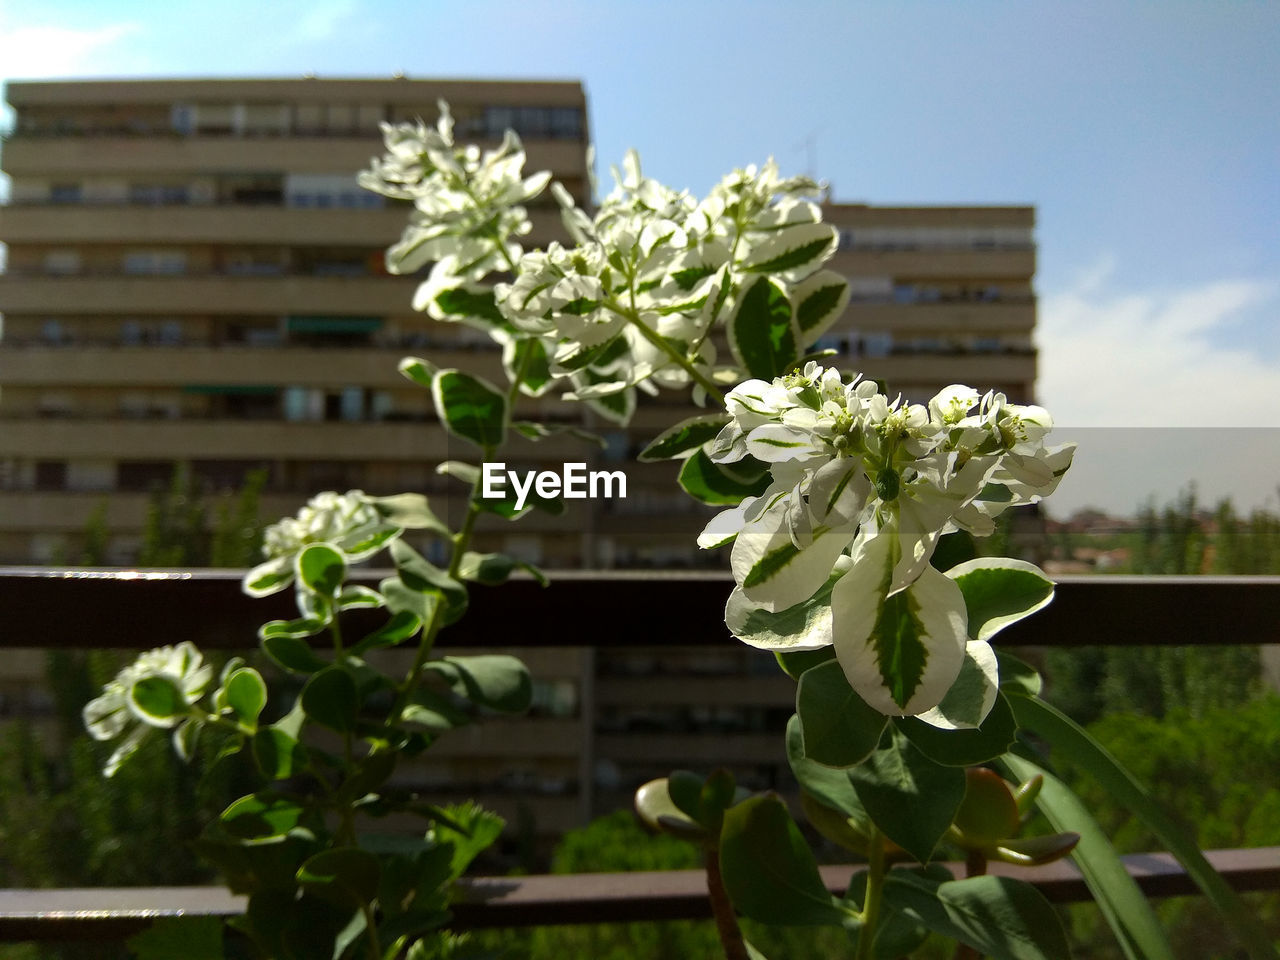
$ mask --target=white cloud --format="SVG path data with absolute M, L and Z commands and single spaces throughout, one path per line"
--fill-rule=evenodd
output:
M 139 29 L 138 24 L 124 23 L 95 28 L 82 29 L 52 25 L 16 25 L 0 20 L 0 68 L 5 79 L 26 79 L 85 76 L 108 71 L 108 61 L 98 59 L 98 54 Z
M 313 4 L 307 14 L 298 21 L 294 33 L 296 41 L 307 42 L 320 42 L 336 36 L 344 21 L 355 12 L 355 4 L 349 0 L 334 0 L 334 2 Z
M 1039 397 L 1059 423 L 1082 427 L 1276 426 L 1276 395 L 1280 385 L 1280 363 L 1223 343 L 1222 335 L 1244 311 L 1276 299 L 1275 285 L 1251 279 L 1228 279 L 1162 292 L 1107 293 L 1104 276 L 1094 269 L 1082 276 L 1072 290 L 1047 295 L 1041 300 Z
M 1115 259 L 1104 256 L 1095 267 L 1081 273 L 1068 291 L 1046 295 L 1041 302 L 1039 400 L 1054 414 L 1058 438 L 1079 443 L 1075 467 L 1047 506 L 1054 515 L 1063 515 L 1088 504 L 1126 515 L 1151 495 L 1163 504 L 1194 483 L 1206 503 L 1231 495 L 1239 507 L 1274 505 L 1280 470 L 1280 425 L 1276 415 L 1280 363 L 1224 342 L 1224 337 L 1245 312 L 1275 301 L 1276 286 L 1254 279 L 1227 279 L 1163 291 L 1114 292 Z

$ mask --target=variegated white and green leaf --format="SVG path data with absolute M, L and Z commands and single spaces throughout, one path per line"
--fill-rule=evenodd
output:
M 790 291 L 790 299 L 793 305 L 801 342 L 807 345 L 815 342 L 842 316 L 849 302 L 850 286 L 843 276 L 831 270 L 820 270 L 792 287 Z
M 746 598 L 768 612 L 778 612 L 807 599 L 825 582 L 852 536 L 849 532 L 820 527 L 813 531 L 811 543 L 802 549 L 795 544 L 785 521 L 785 504 L 780 508 L 773 508 L 741 531 L 735 540 L 730 559 L 734 575 Z
M 855 554 L 853 567 L 832 591 L 833 641 L 838 659 L 851 685 L 868 704 L 888 715 L 916 715 L 937 706 L 955 681 L 964 659 L 967 638 L 964 599 L 956 583 L 927 565 L 917 580 L 907 588 L 890 594 L 889 587 L 900 548 L 897 537 L 890 533 L 867 538 Z
M 955 681 L 937 706 L 918 715 L 921 721 L 942 729 L 973 729 L 979 727 L 994 705 L 999 687 L 998 667 L 994 651 L 988 643 L 981 641 L 971 641 L 966 645 L 964 661 Z

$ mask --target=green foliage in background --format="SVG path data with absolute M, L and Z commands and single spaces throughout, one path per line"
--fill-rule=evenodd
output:
M 199 767 L 183 764 L 164 740 L 149 741 L 114 778 L 104 780 L 99 773 L 112 749 L 86 736 L 80 710 L 132 656 L 129 652 L 52 650 L 47 654 L 46 685 L 52 708 L 42 724 L 19 718 L 0 730 L 0 887 L 158 886 L 211 883 L 215 874 L 195 857 L 188 844 L 210 812 L 224 807 L 231 785 L 216 780 L 202 791 L 197 788 Z M 152 494 L 138 565 L 145 567 L 196 566 L 248 566 L 258 558 L 262 527 L 257 518 L 259 495 L 265 481 L 265 472 L 250 473 L 241 494 L 219 498 L 212 532 L 205 529 L 209 503 L 186 471 L 176 470 L 169 486 Z M 112 960 L 128 956 L 123 943 L 13 946 L 15 960 Z M 101 566 L 109 557 L 105 502 L 90 516 L 78 562 L 84 566 Z
M 1156 718 L 1181 710 L 1198 717 L 1216 708 L 1247 702 L 1261 691 L 1259 649 L 1255 645 L 1154 648 L 1135 647 L 1052 650 L 1046 654 L 1047 698 L 1082 724 L 1112 713 L 1133 713 Z M 1113 545 L 1129 547 L 1130 566 L 1114 568 L 1114 572 L 1150 575 L 1219 574 L 1251 575 L 1280 573 L 1280 516 L 1265 510 L 1255 510 L 1246 518 L 1239 517 L 1229 499 L 1220 502 L 1210 517 L 1199 509 L 1193 489 L 1159 510 L 1150 502 L 1139 511 L 1135 532 L 1116 537 Z
M 1159 786 L 1158 798 L 1163 807 L 1205 849 L 1267 846 L 1280 843 L 1280 696 L 1271 693 L 1239 706 L 1211 708 L 1199 716 L 1178 709 L 1159 719 L 1127 713 L 1114 713 L 1090 725 L 1088 731 L 1142 782 Z M 1227 950 L 1231 940 L 1211 906 L 1201 896 L 1160 900 L 1156 909 L 1180 960 L 1235 956 Z M 1069 768 L 1067 779 L 1123 854 L 1160 849 L 1158 840 L 1132 813 L 1119 807 L 1091 777 Z M 1108 930 L 1092 905 L 1070 908 L 1077 956 L 1100 960 L 1120 958 Z M 1250 894 L 1247 899 L 1273 937 L 1280 943 L 1280 893 Z

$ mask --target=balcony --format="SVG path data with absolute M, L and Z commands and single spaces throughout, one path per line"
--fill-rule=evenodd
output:
M 882 330 L 905 336 L 920 333 L 939 335 L 953 334 L 970 335 L 975 334 L 1029 333 L 1035 328 L 1036 306 L 1033 296 L 1018 299 L 1006 298 L 991 300 L 961 299 L 926 302 L 896 303 L 879 300 L 853 299 L 835 330 Z
M 411 345 L 360 347 L 246 346 L 233 343 L 219 347 L 193 346 L 116 346 L 68 344 L 63 347 L 5 341 L 0 356 L 0 381 L 9 386 L 56 386 L 60 389 L 97 386 L 174 387 L 189 384 L 257 385 L 286 383 L 291 386 L 320 387 L 362 386 L 377 389 L 405 388 L 408 382 L 397 373 L 397 364 L 406 353 L 421 352 L 424 348 Z M 459 366 L 496 381 L 503 378 L 498 355 L 462 351 L 432 346 L 432 360 L 440 367 Z
M 1035 273 L 1036 255 L 1034 248 L 1006 250 L 998 249 L 856 249 L 837 252 L 827 266 L 848 276 L 882 276 L 917 279 L 965 279 L 969 278 L 1030 280 Z
M 209 649 L 244 649 L 266 617 L 290 615 L 290 598 L 284 595 L 256 601 L 241 595 L 236 572 L 181 572 L 158 574 L 12 569 L 0 572 L 0 621 L 6 624 L 3 643 L 10 648 L 37 639 L 44 648 L 84 647 L 125 648 L 182 637 Z M 568 643 L 616 649 L 634 647 L 708 650 L 729 642 L 720 618 L 729 580 L 724 576 L 559 574 L 548 591 L 525 579 L 504 586 L 504 604 L 474 604 L 465 622 L 471 645 L 513 644 L 534 653 Z M 998 639 L 1002 646 L 1134 645 L 1140 644 L 1225 646 L 1241 642 L 1280 644 L 1280 577 L 1063 577 L 1054 604 L 1033 619 L 1009 627 Z M 469 878 L 451 924 L 457 929 L 704 918 L 710 915 L 704 877 L 697 871 L 651 873 Z M 161 916 L 195 915 L 231 917 L 243 910 L 244 901 L 217 887 L 0 891 L 0 941 L 107 941 L 123 939 Z M 1210 852 L 1207 858 L 1237 890 L 1280 890 L 1280 846 Z M 1165 853 L 1125 857 L 1128 870 L 1148 897 L 1178 896 L 1197 892 L 1185 869 Z M 1065 861 L 1033 869 L 991 868 L 1033 882 L 1050 901 L 1067 904 L 1090 898 L 1075 864 Z M 652 608 L 656 593 L 688 614 L 657 631 L 642 617 L 617 617 L 617 611 Z M 563 609 L 577 610 L 582 624 L 610 623 L 609 634 L 565 632 Z M 821 877 L 834 894 L 845 891 L 854 866 L 826 866 Z M 547 816 L 566 817 L 573 804 L 556 798 L 528 798 Z M 523 611 L 521 631 L 509 631 L 511 609 Z M 94 631 L 84 632 L 84 610 L 95 610 Z M 597 737 L 597 756 L 609 741 Z M 191 609 L 208 612 L 193 621 Z M 948 864 L 957 875 L 964 865 Z
M 0 276 L 0 299 L 7 313 L 118 315 L 164 314 L 271 315 L 306 313 L 333 315 L 406 314 L 419 281 L 412 278 L 384 276 L 356 277 L 334 277 L 291 275 L 268 277 L 188 274 L 140 276 L 117 273 L 101 275 L 8 274 Z
M 407 207 L 398 206 L 370 209 L 326 208 L 297 208 L 275 205 L 113 204 L 84 202 L 73 204 L 21 204 L 0 207 L 0 238 L 10 244 L 183 244 L 290 245 L 303 246 L 316 243 L 318 238 L 340 238 L 344 246 L 386 247 L 398 239 L 406 223 Z M 541 245 L 564 236 L 557 210 L 545 208 L 530 210 L 533 230 L 525 245 Z
M 361 135 L 262 137 L 154 135 L 134 136 L 108 132 L 98 135 L 15 135 L 4 144 L 4 171 L 13 177 L 60 178 L 93 175 L 193 174 L 280 171 L 323 174 L 364 169 L 384 151 L 380 133 Z M 526 171 L 549 170 L 561 178 L 585 178 L 587 173 L 585 145 L 581 140 L 527 140 Z M 482 149 L 497 148 L 498 141 L 479 141 Z
M 1021 351 L 1001 353 L 967 352 L 941 353 L 904 351 L 885 356 L 853 355 L 842 361 L 842 365 L 859 370 L 866 376 L 885 380 L 892 388 L 899 384 L 939 384 L 958 382 L 982 385 L 998 384 L 1002 386 L 1031 384 L 1035 381 L 1037 357 L 1034 351 Z

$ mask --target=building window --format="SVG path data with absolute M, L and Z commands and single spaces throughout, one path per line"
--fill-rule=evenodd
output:
M 35 466 L 35 488 L 41 491 L 66 490 L 67 474 L 67 461 L 36 461 Z
M 195 130 L 196 114 L 196 108 L 189 104 L 174 104 L 171 109 L 170 121 L 173 131 L 184 136 L 189 136 Z
M 80 183 L 60 183 L 51 185 L 49 195 L 49 202 L 57 204 L 73 204 L 82 202 L 82 189 Z
M 583 135 L 581 110 L 574 108 L 552 108 L 551 113 L 551 133 L 553 137 L 564 139 L 578 139 Z
M 81 269 L 81 260 L 80 253 L 75 250 L 55 250 L 47 252 L 44 259 L 44 271 L 49 274 L 66 275 L 79 273 Z
M 176 465 L 170 461 L 125 461 L 119 462 L 117 470 L 117 486 L 120 491 L 143 492 L 165 488 L 171 483 Z
M 123 261 L 123 270 L 126 274 L 139 275 L 174 275 L 186 273 L 186 253 L 181 251 L 161 250 L 159 251 L 135 251 L 126 254 Z

